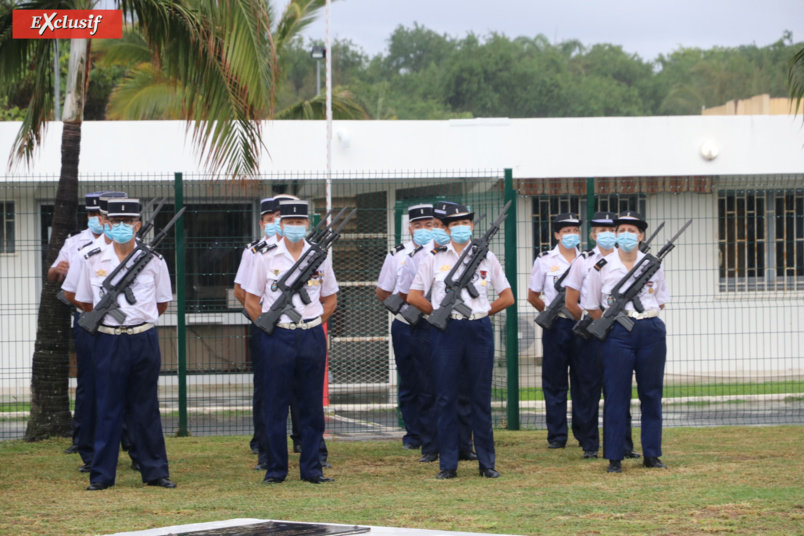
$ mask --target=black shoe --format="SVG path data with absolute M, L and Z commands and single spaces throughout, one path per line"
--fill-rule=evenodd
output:
M 599 456 L 597 451 L 584 451 L 584 459 L 595 459 Z
M 251 453 L 254 455 L 259 455 L 259 451 L 258 447 L 254 447 L 252 448 L 251 449 Z
M 409 443 L 404 443 L 403 445 L 403 449 L 408 450 L 418 450 L 420 447 L 420 445 L 417 445 Z
M 76 444 L 72 444 L 71 446 L 66 449 L 65 449 L 64 453 L 66 454 L 70 454 L 77 453 L 78 451 L 78 445 Z
M 471 451 L 469 452 L 465 452 L 461 453 L 460 452 L 458 457 L 459 461 L 477 461 L 478 459 L 477 455 L 475 452 Z
M 424 463 L 428 463 L 436 461 L 438 458 L 438 454 L 425 454 L 420 458 L 419 462 Z
M 318 475 L 307 479 L 302 479 L 303 481 L 314 484 L 317 484 L 330 482 L 334 482 L 335 480 L 331 478 L 324 477 L 323 475 Z
M 487 478 L 498 478 L 500 477 L 500 473 L 495 470 L 496 469 L 490 468 L 486 468 L 484 469 L 480 469 L 479 472 L 480 476 Z
M 284 478 L 268 476 L 264 478 L 263 483 L 264 484 L 278 484 L 283 482 Z
M 141 469 L 141 467 L 137 461 L 132 460 L 131 466 L 130 466 L 132 470 L 136 471 L 140 471 Z
M 79 467 L 78 471 L 82 473 L 89 473 L 91 470 L 91 463 L 85 463 L 85 464 Z
M 332 466 L 328 461 L 324 460 L 320 460 L 320 461 L 322 468 L 332 468 Z
M 548 448 L 551 449 L 561 449 L 565 448 L 565 443 L 563 443 L 556 441 L 551 441 L 553 442 L 548 442 Z
M 661 462 L 661 460 L 657 457 L 649 457 L 645 456 L 643 463 L 643 466 L 647 468 L 667 468 L 667 466 Z
M 641 458 L 641 455 L 633 450 L 628 450 L 624 453 L 624 457 L 628 459 L 637 459 Z
M 300 445 L 296 444 L 294 444 L 293 447 L 293 452 L 296 453 L 301 453 L 302 450 Z
M 155 486 L 172 489 L 177 487 L 175 483 L 174 483 L 166 477 L 161 477 L 147 482 L 147 486 Z
M 621 461 L 619 460 L 611 460 L 607 469 L 608 474 L 609 473 L 620 473 L 622 472 L 621 465 Z
M 254 470 L 257 470 L 264 471 L 268 469 L 268 464 L 264 463 L 257 463 L 259 464 L 255 465 Z
M 443 470 L 438 473 L 438 474 L 436 478 L 439 479 L 452 479 L 457 477 L 457 474 L 455 470 Z
M 112 486 L 110 485 L 98 482 L 93 482 L 86 489 L 90 491 L 104 490 Z

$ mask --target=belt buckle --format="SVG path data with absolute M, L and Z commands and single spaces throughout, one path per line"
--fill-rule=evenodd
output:
M 114 334 L 117 335 L 123 334 L 127 334 L 127 331 L 125 327 L 122 326 L 118 326 L 114 328 Z
M 299 329 L 306 330 L 307 328 L 307 323 L 306 323 L 303 318 L 300 323 L 296 324 Z

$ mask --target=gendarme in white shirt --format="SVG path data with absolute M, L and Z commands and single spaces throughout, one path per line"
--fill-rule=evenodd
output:
M 610 296 L 613 288 L 618 282 L 626 276 L 628 270 L 619 257 L 619 253 L 616 251 L 605 257 L 606 264 L 599 269 L 595 267 L 590 271 L 585 281 L 581 296 L 581 308 L 585 310 L 596 310 L 602 304 L 605 309 L 612 305 Z M 660 306 L 669 302 L 669 295 L 662 266 L 659 269 L 642 289 L 638 295 L 645 311 L 660 310 Z M 620 289 L 622 293 L 629 288 L 639 274 L 635 274 Z M 628 302 L 624 309 L 628 311 L 636 311 L 632 302 Z M 643 252 L 637 252 L 636 263 L 645 256 Z
M 399 293 L 399 282 L 403 267 L 410 258 L 409 254 L 414 250 L 416 246 L 412 241 L 408 241 L 390 252 L 386 257 L 379 276 L 377 286 L 384 291 L 394 294 Z
M 122 324 L 109 315 L 104 316 L 102 324 L 109 326 L 127 325 L 132 326 L 144 323 L 155 323 L 158 319 L 157 303 L 167 303 L 173 300 L 168 268 L 164 259 L 154 256 L 136 278 L 130 287 L 136 299 L 136 304 L 129 304 L 122 292 L 118 297 L 119 309 L 128 316 Z M 103 282 L 120 263 L 114 248 L 109 246 L 103 252 L 86 259 L 77 285 L 75 301 L 97 305 L 104 293 Z M 123 269 L 118 275 L 115 282 L 124 276 L 127 270 Z M 136 261 L 132 258 L 127 266 L 131 266 Z
M 434 252 L 424 256 L 410 289 L 422 291 L 426 294 L 432 286 L 431 302 L 434 309 L 438 309 L 446 294 L 445 278 L 459 260 L 460 256 L 455 250 L 451 241 L 447 246 L 437 248 Z M 493 287 L 498 295 L 510 286 L 499 261 L 490 250 L 474 274 L 470 284 L 475 286 L 479 294 L 478 298 L 471 298 L 465 287 L 461 292 L 461 300 L 472 309 L 472 314 L 488 313 L 491 308 L 488 298 L 489 286 Z M 456 281 L 465 269 L 465 265 L 457 270 L 453 277 Z M 468 242 L 466 247 L 471 247 Z
M 558 280 L 570 266 L 571 263 L 561 254 L 559 245 L 556 245 L 552 250 L 540 255 L 535 259 L 531 274 L 529 285 L 529 289 L 537 294 L 543 294 L 546 308 L 554 300 L 558 293 L 555 288 L 555 284 Z M 575 261 L 581 253 L 575 247 Z
M 267 312 L 275 301 L 281 295 L 281 291 L 272 289 L 274 282 L 279 281 L 283 276 L 296 262 L 287 248 L 283 239 L 277 247 L 265 253 L 258 253 L 253 260 L 250 276 L 246 280 L 246 284 L 243 288 L 249 293 L 262 298 L 262 312 Z M 339 288 L 332 267 L 331 258 L 328 254 L 326 259 L 307 282 L 305 287 L 310 299 L 310 303 L 305 305 L 298 294 L 294 294 L 292 301 L 294 307 L 304 320 L 310 320 L 319 317 L 323 314 L 323 308 L 319 298 L 332 295 L 338 292 Z M 287 284 L 291 285 L 297 278 L 302 267 L 288 277 Z M 311 248 L 305 239 L 302 251 L 302 255 Z M 279 322 L 284 323 L 292 322 L 286 315 L 282 315 Z

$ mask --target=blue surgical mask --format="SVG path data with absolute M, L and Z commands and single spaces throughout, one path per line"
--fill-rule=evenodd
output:
M 303 225 L 285 225 L 284 230 L 284 236 L 293 243 L 296 243 L 303 239 L 306 233 L 306 227 Z
M 124 244 L 129 242 L 134 236 L 134 226 L 130 224 L 121 223 L 112 227 L 111 231 L 112 239 L 116 242 L 120 244 Z
M 101 224 L 98 216 L 91 216 L 88 220 L 88 227 L 91 232 L 96 235 L 100 235 L 104 231 L 104 227 Z
M 596 242 L 598 246 L 602 249 L 609 250 L 613 248 L 616 242 L 617 238 L 614 232 L 606 231 L 597 233 L 596 237 Z
M 113 240 L 112 232 L 111 231 L 111 227 L 109 223 L 105 223 L 103 229 L 104 234 L 109 240 Z
M 280 223 L 276 223 L 275 225 L 275 229 L 276 235 L 281 236 L 279 237 L 284 236 L 284 232 L 282 228 Z
M 577 247 L 580 242 L 580 234 L 566 234 L 561 236 L 561 242 L 564 247 L 570 249 Z
M 622 232 L 617 235 L 617 242 L 620 248 L 625 252 L 631 252 L 637 247 L 638 243 L 638 235 L 634 233 L 628 232 Z
M 277 232 L 277 225 L 274 223 L 266 223 L 264 226 L 264 232 L 265 236 L 269 238 L 275 236 Z
M 413 240 L 417 246 L 423 246 L 428 243 L 433 239 L 433 232 L 428 229 L 415 229 L 413 235 Z
M 432 235 L 434 242 L 440 246 L 447 245 L 450 241 L 450 236 L 444 229 L 440 228 L 432 229 Z
M 472 228 L 467 225 L 458 225 L 450 228 L 450 233 L 452 240 L 459 244 L 463 244 L 467 242 L 472 236 Z

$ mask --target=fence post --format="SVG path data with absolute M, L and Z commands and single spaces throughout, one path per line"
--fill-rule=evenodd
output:
M 185 288 L 185 254 L 184 231 L 184 220 L 182 216 L 175 224 L 176 278 L 177 341 L 179 416 L 179 426 L 177 436 L 184 437 L 189 436 L 187 422 L 187 389 L 186 380 L 187 370 L 186 361 Z M 183 207 L 183 174 L 178 172 L 174 176 L 174 210 L 176 214 Z
M 506 220 L 505 231 L 505 272 L 514 297 L 514 304 L 506 310 L 506 352 L 507 374 L 507 430 L 520 430 L 519 399 L 519 370 L 518 349 L 519 343 L 517 291 L 517 228 L 518 224 L 517 213 L 517 194 L 513 187 L 512 168 L 505 169 L 504 183 L 505 201 L 512 201 Z
M 594 205 L 595 195 L 594 178 L 588 177 L 586 183 L 587 205 L 587 223 L 591 221 L 594 217 L 595 209 Z M 588 247 L 591 249 L 596 246 L 595 242 L 591 238 L 591 231 L 588 236 Z

